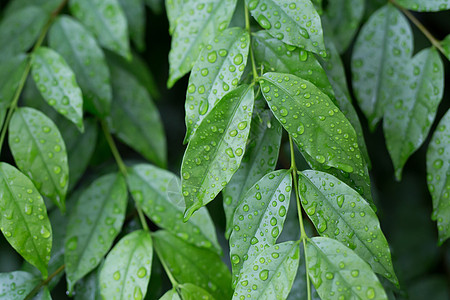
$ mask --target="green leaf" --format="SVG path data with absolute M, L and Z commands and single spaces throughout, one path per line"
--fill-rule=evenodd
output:
M 126 17 L 118 1 L 119 0 L 71 0 L 69 3 L 69 8 L 72 14 L 82 22 L 96 37 L 102 46 L 122 56 L 127 59 L 131 59 L 130 47 L 128 37 L 128 27 Z
M 32 76 L 41 94 L 50 106 L 54 107 L 58 112 L 76 125 L 82 133 L 84 129 L 83 122 L 83 100 L 81 91 L 75 79 L 75 75 L 63 58 L 55 51 L 45 47 L 41 47 L 33 52 L 31 61 L 32 67 Z
M 144 0 L 145 4 L 149 7 L 154 14 L 159 15 L 160 15 L 163 10 L 163 0 Z
M 110 83 L 110 74 L 106 64 L 104 55 L 92 34 L 73 18 L 66 16 L 62 16 L 57 19 L 50 29 L 48 38 L 50 47 L 56 50 L 65 60 L 76 75 L 76 79 L 83 93 L 84 103 L 85 108 L 90 112 L 100 117 L 108 115 L 110 109 L 112 94 Z
M 396 180 L 400 180 L 403 168 L 409 156 L 417 150 L 426 138 L 430 129 L 436 114 L 437 109 L 442 99 L 444 88 L 444 73 L 442 61 L 436 49 L 431 48 L 420 51 L 405 68 L 405 73 L 402 81 L 402 85 L 398 87 L 397 94 L 391 95 L 392 99 L 386 110 L 383 125 L 384 132 L 387 146 L 395 168 Z
M 114 64 L 110 64 L 110 68 L 112 76 L 113 98 L 110 117 L 107 120 L 112 131 L 120 139 L 147 159 L 155 163 L 160 166 L 166 166 L 166 143 L 163 126 L 157 109 L 145 88 L 129 73 L 125 70 Z
M 67 230 L 65 245 L 65 256 L 66 274 L 69 292 L 73 291 L 74 284 L 97 266 L 102 258 L 110 248 L 115 238 L 120 231 L 125 217 L 125 212 L 127 200 L 127 191 L 125 179 L 119 174 L 108 174 L 94 181 L 83 193 L 80 197 L 76 205 L 72 210 L 69 219 Z
M 244 267 L 240 278 L 232 299 L 234 300 L 243 299 L 286 299 L 290 291 L 298 269 L 299 259 L 299 242 L 287 242 L 270 246 L 264 249 L 257 257 Z
M 446 10 L 450 9 L 450 2 L 447 0 L 396 0 L 397 3 L 403 7 L 414 11 L 425 12 L 430 12 Z
M 14 113 L 9 126 L 9 145 L 15 161 L 20 170 L 25 173 L 29 177 L 40 192 L 51 199 L 64 213 L 65 210 L 65 199 L 68 186 L 68 177 L 69 173 L 66 148 L 62 137 L 58 129 L 52 120 L 39 111 L 35 109 L 27 107 L 17 109 Z
M 326 10 L 322 18 L 322 22 L 325 35 L 331 39 L 336 46 L 339 53 L 342 53 L 346 51 L 358 29 L 364 13 L 365 0 L 335 0 L 329 2 Z
M 127 180 L 128 185 L 134 199 L 138 205 L 151 220 L 160 227 L 165 229 L 189 243 L 197 246 L 211 249 L 220 254 L 222 249 L 218 243 L 213 223 L 206 208 L 202 208 L 185 223 L 183 221 L 183 215 L 185 208 L 184 200 L 181 192 L 180 179 L 172 173 L 148 164 L 139 164 L 129 169 Z
M 20 9 L 10 14 L 6 14 L 0 23 L 0 61 L 7 60 L 13 56 L 17 55 L 18 53 L 25 52 L 30 48 L 38 37 L 47 20 L 46 12 L 37 6 L 25 6 Z
M 76 284 L 74 293 L 75 295 L 74 300 L 102 300 L 100 293 L 100 289 L 98 277 L 99 277 L 100 267 L 98 267 L 83 278 Z
M 99 283 L 102 297 L 105 299 L 130 299 L 134 296 L 134 299 L 142 299 L 146 295 L 148 283 L 150 279 L 153 250 L 152 242 L 150 232 L 142 230 L 138 230 L 131 233 L 122 238 L 114 247 L 107 256 L 99 274 Z
M 432 219 L 437 221 L 439 237 L 439 244 L 442 245 L 446 239 L 450 237 L 450 161 L 450 136 L 449 132 L 450 124 L 450 111 L 449 109 L 439 123 L 437 129 L 433 134 L 432 138 L 428 147 L 426 159 L 427 163 L 427 176 L 428 188 L 432 197 L 433 203 L 433 210 Z
M 265 110 L 260 114 L 254 114 L 252 120 L 249 138 L 245 153 L 238 170 L 235 173 L 223 191 L 224 204 L 224 208 L 227 221 L 226 224 L 226 236 L 229 237 L 232 232 L 234 211 L 247 191 L 259 180 L 266 174 L 274 170 L 277 163 L 282 133 L 280 124 L 275 119 L 269 110 Z
M 352 83 L 356 98 L 363 112 L 368 119 L 371 129 L 374 130 L 378 122 L 386 111 L 386 106 L 390 101 L 391 97 L 396 94 L 398 84 L 404 84 L 398 77 L 401 69 L 407 65 L 412 53 L 413 45 L 413 37 L 410 26 L 407 20 L 397 8 L 389 3 L 376 11 L 362 28 L 357 38 L 353 52 L 351 65 L 352 69 Z
M 181 299 L 177 292 L 175 288 L 173 288 L 165 293 L 159 300 L 181 300 Z
M 9 2 L 6 7 L 2 12 L 4 15 L 8 15 L 12 14 L 17 11 L 22 9 L 25 7 L 33 6 L 38 7 L 45 11 L 45 12 L 48 16 L 52 12 L 61 4 L 61 0 L 15 0 Z
M 380 224 L 376 215 L 367 202 L 355 191 L 341 181 L 329 174 L 316 171 L 305 171 L 299 174 L 299 190 L 302 201 L 302 205 L 320 235 L 335 239 L 347 246 L 368 263 L 376 273 L 383 275 L 398 286 L 398 282 L 393 268 L 389 246 L 383 233 L 380 228 Z
M 139 51 L 143 51 L 145 48 L 145 30 L 146 22 L 145 5 L 143 0 L 118 0 L 122 8 L 127 20 L 129 32 L 130 37 Z
M 200 299 L 207 300 L 214 300 L 214 298 L 205 290 L 193 284 L 189 283 L 186 283 L 179 286 L 181 296 L 182 296 L 183 300 L 196 300 Z
M 0 273 L 0 299 L 11 300 L 23 300 L 29 292 L 31 292 L 35 286 L 39 283 L 40 279 L 27 272 L 21 271 L 16 271 L 8 273 Z
M 230 256 L 232 264 L 233 282 L 233 286 L 235 286 L 247 264 L 252 262 L 255 257 L 268 246 L 274 245 L 283 228 L 284 223 L 288 209 L 292 186 L 292 182 L 291 175 L 289 170 L 277 170 L 266 175 L 256 183 L 252 187 L 245 195 L 235 210 L 233 223 L 234 227 L 229 240 L 230 246 Z
M 308 259 L 307 269 L 313 284 L 322 299 L 367 299 L 388 300 L 383 288 L 378 279 L 371 269 L 369 265 L 350 249 L 346 247 L 337 241 L 324 237 L 314 237 L 306 243 L 306 252 Z
M 178 19 L 182 13 L 183 9 L 183 7 L 188 0 L 166 0 L 165 2 L 165 6 L 170 28 L 169 29 L 169 33 L 172 35 L 174 31 L 178 21 Z
M 266 29 L 272 36 L 287 44 L 295 46 L 315 53 L 322 54 L 325 49 L 323 41 L 321 20 L 315 8 L 310 0 L 300 0 L 294 2 L 290 0 L 245 0 L 246 4 L 252 15 L 262 28 Z
M 47 215 L 47 211 L 43 200 L 31 181 L 27 177 L 14 167 L 6 163 L 0 162 L 0 189 L 2 192 L 2 197 L 0 197 L 0 210 L 2 217 L 0 220 L 0 229 L 9 243 L 24 259 L 38 268 L 41 272 L 43 277 L 47 277 L 47 266 L 50 258 L 50 254 L 52 246 L 52 229 Z
M 177 282 L 181 284 L 186 283 L 190 283 L 198 286 L 210 293 L 215 299 L 230 299 L 232 294 L 231 288 L 231 278 L 229 270 L 218 255 L 206 249 L 196 247 L 185 242 L 166 231 L 160 230 L 152 235 L 155 249 L 160 259 L 170 269 L 173 276 Z
M 216 104 L 227 92 L 236 88 L 247 63 L 247 59 L 250 42 L 248 32 L 240 28 L 229 28 L 216 36 L 202 51 L 192 70 L 189 80 L 185 104 L 186 116 L 186 132 L 185 143 L 191 139 L 199 125 Z
M 450 35 L 448 35 L 441 41 L 441 45 L 444 51 L 444 53 L 447 59 L 450 60 Z
M 177 80 L 190 71 L 199 56 L 201 51 L 208 42 L 219 33 L 226 29 L 232 17 L 236 4 L 237 0 L 208 0 L 201 3 L 194 1 L 188 1 L 183 5 L 179 15 L 176 19 L 176 24 L 174 31 L 171 48 L 169 55 L 169 65 L 170 63 L 169 78 L 167 84 L 169 88 L 173 86 Z
M 42 287 L 38 294 L 36 294 L 33 298 L 33 300 L 52 300 L 52 299 L 49 288 L 47 286 L 43 286 L 45 287 Z
M 224 96 L 203 120 L 189 144 L 184 155 L 181 170 L 182 177 L 181 181 L 183 194 L 187 209 L 185 215 L 185 221 L 198 209 L 213 200 L 220 191 L 224 188 L 238 168 L 246 145 L 249 133 L 254 100 L 253 87 L 243 85 Z
M 312 53 L 293 46 L 287 45 L 277 39 L 272 37 L 265 31 L 260 31 L 252 35 L 252 46 L 254 50 L 257 65 L 263 64 L 265 70 L 273 72 L 288 73 L 309 81 L 319 88 L 320 90 L 331 98 L 334 98 L 334 93 L 326 74 L 322 67 Z

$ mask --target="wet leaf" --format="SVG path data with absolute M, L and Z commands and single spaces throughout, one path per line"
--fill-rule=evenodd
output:
M 2 197 L 0 197 L 0 210 L 2 217 L 0 220 L 0 229 L 8 242 L 25 260 L 38 268 L 41 272 L 43 277 L 47 277 L 47 266 L 50 258 L 50 254 L 52 246 L 52 229 L 47 215 L 47 211 L 43 199 L 29 179 L 17 169 L 10 165 L 2 162 L 0 165 L 0 189 L 2 192 Z
M 184 155 L 181 171 L 182 176 L 181 183 L 186 206 L 185 221 L 189 218 L 196 210 L 213 200 L 220 191 L 224 188 L 238 168 L 243 156 L 249 134 L 254 100 L 253 88 L 246 85 L 242 85 L 224 96 L 202 122 L 189 144 Z
M 396 0 L 397 3 L 403 7 L 414 11 L 424 12 L 428 12 L 441 11 L 450 9 L 450 2 L 447 0 Z
M 353 250 L 356 254 L 367 262 L 375 272 L 384 276 L 395 284 L 399 285 L 393 268 L 389 246 L 383 233 L 380 228 L 380 223 L 375 213 L 370 206 L 359 194 L 344 183 L 329 174 L 316 171 L 305 171 L 299 174 L 299 190 L 302 201 L 302 206 L 316 228 L 318 233 L 323 236 L 335 239 Z
M 41 288 L 38 294 L 36 294 L 33 298 L 33 300 L 52 300 L 52 299 L 49 288 L 46 286 L 45 286 Z
M 170 17 L 170 19 L 175 20 L 174 30 L 171 48 L 169 55 L 169 65 L 170 63 L 169 78 L 167 84 L 169 88 L 173 86 L 177 80 L 183 76 L 191 70 L 205 45 L 214 37 L 219 33 L 226 29 L 232 17 L 236 4 L 237 0 L 207 0 L 201 3 L 194 1 L 187 1 L 180 10 L 175 9 L 173 15 L 175 16 L 179 11 L 179 17 Z
M 174 31 L 178 21 L 178 19 L 182 13 L 184 4 L 189 0 L 166 0 L 165 3 L 166 12 L 169 23 L 170 28 L 169 29 L 169 33 L 172 35 Z
M 150 279 L 153 250 L 152 242 L 150 232 L 142 230 L 138 230 L 127 235 L 120 240 L 109 253 L 101 269 L 99 276 L 99 281 L 101 296 L 105 299 L 143 299 L 147 292 L 147 287 Z
M 33 6 L 41 8 L 47 15 L 47 16 L 52 12 L 61 4 L 61 0 L 15 0 L 8 3 L 3 13 L 5 15 L 9 15 L 15 12 L 16 11 L 23 9 L 23 8 Z
M 181 299 L 177 292 L 175 288 L 173 288 L 165 293 L 159 300 L 181 300 Z
M 102 46 L 128 59 L 131 59 L 128 37 L 128 29 L 126 17 L 118 1 L 119 0 L 71 0 L 69 3 L 69 8 L 72 14 L 84 24 L 88 30 L 94 34 Z
M 146 16 L 145 5 L 143 0 L 118 0 L 121 6 L 126 17 L 127 23 L 128 23 L 129 35 L 134 44 L 139 51 L 143 51 L 145 48 L 145 36 Z
M 68 186 L 68 178 L 69 172 L 67 158 L 67 153 L 63 139 L 58 129 L 51 119 L 39 111 L 35 109 L 27 107 L 23 107 L 17 109 L 14 113 L 9 126 L 9 145 L 15 161 L 20 170 L 26 174 L 32 181 L 41 194 L 48 197 L 59 207 L 61 211 L 65 212 L 65 199 Z
M 403 168 L 409 156 L 417 150 L 426 138 L 434 120 L 438 106 L 442 99 L 444 88 L 444 76 L 443 63 L 436 49 L 429 48 L 417 53 L 409 64 L 405 68 L 405 72 L 403 75 L 402 85 L 398 87 L 397 94 L 391 96 L 391 102 L 387 107 L 383 123 L 383 127 L 386 140 L 387 147 L 394 165 L 397 180 L 400 180 Z
M 48 34 L 49 43 L 50 47 L 56 50 L 65 60 L 76 75 L 76 79 L 83 93 L 84 105 L 88 111 L 100 117 L 107 116 L 110 110 L 112 94 L 110 83 L 110 73 L 106 64 L 104 54 L 91 33 L 82 26 L 79 22 L 72 18 L 67 16 L 60 16 L 52 26 Z
M 132 167 L 129 171 L 127 182 L 134 199 L 138 205 L 151 220 L 160 227 L 165 229 L 189 243 L 201 247 L 207 248 L 221 254 L 221 248 L 218 243 L 213 223 L 206 208 L 202 208 L 185 223 L 183 221 L 183 214 L 185 209 L 185 205 L 183 197 L 181 193 L 180 179 L 172 173 L 148 164 L 140 164 Z
M 280 124 L 275 119 L 270 111 L 266 110 L 259 114 L 254 114 L 251 125 L 249 139 L 244 156 L 238 169 L 229 182 L 223 191 L 224 204 L 224 208 L 227 220 L 226 225 L 226 236 L 229 237 L 231 233 L 233 225 L 234 211 L 248 190 L 259 180 L 266 174 L 275 169 L 278 157 L 282 133 Z
M 181 296 L 182 296 L 183 300 L 196 300 L 200 299 L 205 300 L 214 300 L 214 298 L 205 290 L 197 286 L 190 283 L 186 283 L 179 286 Z
M 233 300 L 248 298 L 249 299 L 286 299 L 291 289 L 298 268 L 299 260 L 299 242 L 286 242 L 284 243 L 270 246 L 266 248 L 250 263 L 244 266 L 242 273 L 233 295 Z
M 306 245 L 306 249 L 308 260 L 307 270 L 313 284 L 322 299 L 338 299 L 343 297 L 350 299 L 388 299 L 383 288 L 378 279 L 371 269 L 369 265 L 350 249 L 346 247 L 337 241 L 326 237 L 315 237 L 308 241 Z
M 75 287 L 75 295 L 74 300 L 102 300 L 100 293 L 100 288 L 98 279 L 100 270 L 100 266 L 92 271 L 87 275 L 80 280 L 78 282 Z
M 236 88 L 246 65 L 250 41 L 248 32 L 240 28 L 230 28 L 218 34 L 202 51 L 197 61 L 193 67 L 189 80 L 185 104 L 186 116 L 186 133 L 185 142 L 189 142 L 199 125 L 220 99 L 228 92 Z
M 127 200 L 127 191 L 125 179 L 120 174 L 109 174 L 101 177 L 94 181 L 82 194 L 70 214 L 65 243 L 65 256 L 66 274 L 69 292 L 73 291 L 74 284 L 97 266 L 112 244 L 115 238 L 120 231 L 125 217 L 125 212 Z
M 433 210 L 432 219 L 436 221 L 437 219 L 437 224 L 439 236 L 439 244 L 442 245 L 450 236 L 450 158 L 450 109 L 440 121 L 436 130 L 433 134 L 432 138 L 428 147 L 426 160 L 427 162 L 427 174 L 428 188 L 432 197 L 433 203 Z
M 254 258 L 264 250 L 268 246 L 274 245 L 283 228 L 284 223 L 288 209 L 292 186 L 292 182 L 291 175 L 289 170 L 277 170 L 266 175 L 256 183 L 252 187 L 245 195 L 235 210 L 233 222 L 234 227 L 229 240 L 230 248 L 230 257 L 232 265 L 233 281 L 235 287 L 244 269 L 253 262 Z
M 196 285 L 210 293 L 216 299 L 230 299 L 232 294 L 231 288 L 231 278 L 229 270 L 218 255 L 206 249 L 196 247 L 185 242 L 166 231 L 160 230 L 152 235 L 155 250 L 158 254 L 158 256 L 167 266 L 179 284 L 190 283 Z
M 84 130 L 83 121 L 83 100 L 81 91 L 75 79 L 75 75 L 62 56 L 53 50 L 45 47 L 41 47 L 33 52 L 31 61 L 32 67 L 32 76 L 37 87 L 43 97 L 47 102 L 51 106 L 62 115 L 75 124 L 81 132 Z
M 25 298 L 28 293 L 32 291 L 35 286 L 39 283 L 40 279 L 31 274 L 27 272 L 21 271 L 16 271 L 8 273 L 0 273 L 0 299 L 15 300 L 21 300 Z

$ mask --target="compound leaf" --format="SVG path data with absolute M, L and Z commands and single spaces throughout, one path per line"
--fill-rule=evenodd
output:
M 0 273 L 0 299 L 15 300 L 21 300 L 32 291 L 35 286 L 39 283 L 40 279 L 32 274 L 24 271 L 15 271 L 8 273 Z
M 396 2 L 403 7 L 414 11 L 425 12 L 430 12 L 446 10 L 450 9 L 450 2 L 447 0 L 397 0 Z

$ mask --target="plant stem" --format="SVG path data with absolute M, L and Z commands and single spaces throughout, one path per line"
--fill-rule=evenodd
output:
M 155 249 L 159 259 L 169 279 L 171 283 L 174 288 L 178 288 L 178 284 L 179 285 L 175 278 L 173 276 L 170 270 L 166 264 L 164 260 L 158 251 L 157 248 L 153 248 Z
M 39 292 L 40 288 L 44 286 L 49 284 L 49 283 L 54 277 L 60 273 L 65 269 L 65 265 L 64 264 L 61 266 L 53 273 L 46 279 L 40 282 L 24 299 L 24 300 L 28 300 L 31 299 Z
M 245 19 L 246 29 L 248 32 L 250 39 L 249 44 L 250 42 L 249 48 L 250 56 L 252 67 L 253 77 L 255 81 L 257 77 L 258 79 L 258 74 L 257 72 L 256 65 L 253 52 L 251 40 L 251 31 L 250 24 L 249 13 L 247 5 L 244 5 L 245 9 Z

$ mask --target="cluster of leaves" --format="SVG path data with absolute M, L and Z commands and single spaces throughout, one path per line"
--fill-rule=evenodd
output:
M 353 106 L 340 56 L 351 45 L 363 17 L 365 0 L 318 1 L 304 0 L 165 0 L 172 39 L 168 88 L 190 72 L 185 101 L 187 147 L 181 164 L 180 177 L 167 170 L 167 146 L 161 118 L 152 99 L 158 97 L 151 74 L 137 54 L 131 50 L 130 39 L 138 52 L 145 48 L 145 4 L 154 10 L 162 9 L 155 0 L 15 0 L 9 2 L 0 21 L 0 150 L 7 135 L 9 148 L 16 165 L 0 162 L 0 228 L 8 243 L 27 261 L 21 271 L 0 274 L 0 299 L 51 299 L 50 292 L 65 274 L 69 294 L 79 299 L 145 299 L 155 269 L 164 270 L 172 286 L 160 299 L 354 299 L 391 299 L 395 296 L 385 286 L 400 286 L 392 264 L 389 245 L 380 227 L 369 179 L 370 160 L 358 116 Z M 393 0 L 377 9 L 360 29 L 352 54 L 352 83 L 355 96 L 372 129 L 384 117 L 383 128 L 398 180 L 409 156 L 424 142 L 432 125 L 443 94 L 443 66 L 438 50 L 450 59 L 450 36 L 441 42 L 434 40 L 409 11 L 434 11 L 450 9 L 447 0 Z M 450 159 L 449 138 L 450 112 L 445 114 L 432 137 L 427 154 L 428 182 L 441 245 L 450 235 Z M 224 253 L 216 235 L 216 228 L 205 206 L 222 194 L 231 272 L 220 256 Z M 99 139 L 109 148 L 117 163 L 85 175 Z M 433 46 L 413 56 L 412 32 L 405 14 L 428 35 Z M 112 135 L 152 163 L 123 161 Z M 291 168 L 277 169 L 282 135 L 288 136 L 291 159 Z M 296 206 L 299 234 L 293 235 L 283 230 Z M 298 171 L 295 154 L 300 153 L 312 170 Z M 309 228 L 302 210 L 315 228 Z

